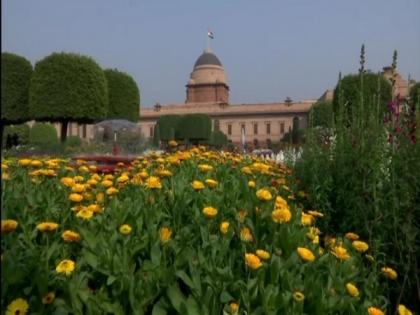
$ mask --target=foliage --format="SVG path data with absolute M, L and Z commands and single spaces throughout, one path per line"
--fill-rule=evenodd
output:
M 121 72 L 115 69 L 106 69 L 104 72 L 107 81 L 109 102 L 109 106 L 107 118 L 113 118 L 126 119 L 135 122 L 137 122 L 139 118 L 140 102 L 140 98 L 139 89 L 134 79 L 129 75 L 123 72 Z
M 159 140 L 165 141 L 169 141 L 175 139 L 178 128 L 178 125 L 180 121 L 181 116 L 177 115 L 164 115 L 160 116 L 156 123 L 154 135 L 159 138 Z
M 345 248 L 348 256 L 339 254 L 335 245 L 323 246 L 315 225 L 323 220 L 322 213 L 305 210 L 301 205 L 306 197 L 299 191 L 291 170 L 282 165 L 268 164 L 258 159 L 194 148 L 188 151 L 159 156 L 154 153 L 138 159 L 127 169 L 122 169 L 112 176 L 91 173 L 86 165 L 72 165 L 66 159 L 20 160 L 2 160 L 5 179 L 2 185 L 2 219 L 16 220 L 17 226 L 6 229 L 6 222 L 2 221 L 2 248 L 1 303 L 4 308 L 17 298 L 28 300 L 30 312 L 36 314 L 274 314 L 365 314 L 370 306 L 385 309 L 389 303 L 383 296 L 383 291 L 389 281 L 379 274 L 381 267 L 356 250 L 350 239 L 338 237 L 336 243 Z M 75 268 L 66 275 L 57 272 L 57 267 L 66 258 L 75 262 Z M 346 286 L 350 281 L 361 291 L 358 297 L 351 296 Z M 50 305 L 41 301 L 50 292 L 54 292 L 55 298 Z M 78 234 L 69 239 L 67 229 Z M 58 224 L 40 225 L 45 220 Z M 368 253 L 378 258 L 376 252 L 369 249 Z
M 392 97 L 392 90 L 391 85 L 388 80 L 384 78 L 381 74 L 376 74 L 369 72 L 364 72 L 363 77 L 363 88 L 361 89 L 360 74 L 350 74 L 341 79 L 335 87 L 333 99 L 333 109 L 335 114 L 338 114 L 340 104 L 346 108 L 343 119 L 351 122 L 355 115 L 360 115 L 360 113 L 355 113 L 353 109 L 358 108 L 365 111 L 364 107 L 369 107 L 373 110 L 379 110 L 380 113 L 385 114 L 387 106 Z
M 302 159 L 296 164 L 296 175 L 301 179 L 301 188 L 311 196 L 306 206 L 325 210 L 325 219 L 320 227 L 328 233 L 345 233 L 350 231 L 359 230 L 362 237 L 368 239 L 374 249 L 381 253 L 377 258 L 378 265 L 384 264 L 384 257 L 392 261 L 393 266 L 400 270 L 399 282 L 389 288 L 389 296 L 393 303 L 405 303 L 417 305 L 418 298 L 415 293 L 420 284 L 418 278 L 409 276 L 418 274 L 418 262 L 416 256 L 419 250 L 419 245 L 416 241 L 420 225 L 419 216 L 415 214 L 419 203 L 420 182 L 417 175 L 420 164 L 420 149 L 416 142 L 416 114 L 418 130 L 419 113 L 406 106 L 401 107 L 401 112 L 397 114 L 397 103 L 389 102 L 386 111 L 378 110 L 378 102 L 368 94 L 364 94 L 363 102 L 356 101 L 357 96 L 353 93 L 352 120 L 348 119 L 348 113 L 341 103 L 337 108 L 335 125 L 330 131 L 327 141 L 320 141 L 319 129 L 308 130 L 307 142 L 304 147 Z M 385 92 L 381 92 L 383 103 L 389 96 L 389 86 L 381 84 L 381 88 L 385 88 Z M 336 95 L 340 102 L 346 102 L 350 90 L 343 89 L 344 96 Z M 373 85 L 373 80 L 365 79 L 373 76 L 367 72 L 363 78 L 363 84 Z M 362 83 L 355 76 L 343 86 L 352 81 L 354 89 Z
M 186 114 L 181 117 L 177 134 L 177 139 L 185 139 L 194 143 L 198 143 L 198 141 L 207 141 L 210 139 L 211 129 L 211 120 L 209 116 L 205 114 Z
M 420 82 L 415 83 L 410 89 L 409 95 L 410 97 L 410 104 L 415 107 L 420 108 Z
M 35 123 L 31 128 L 29 134 L 29 143 L 33 145 L 44 147 L 48 147 L 52 145 L 54 145 L 58 143 L 57 133 L 56 129 L 52 124 L 46 123 Z
M 5 145 L 8 136 L 12 136 L 12 138 L 15 134 L 17 137 L 18 144 L 21 145 L 28 144 L 29 140 L 29 134 L 30 128 L 28 124 L 24 123 L 24 124 L 6 126 L 4 133 L 3 146 Z
M 321 127 L 328 128 L 332 127 L 333 115 L 332 105 L 332 101 L 317 101 L 312 107 L 310 111 L 309 115 L 311 118 L 311 122 L 310 120 L 311 127 L 315 127 L 319 126 Z
M 29 120 L 28 109 L 28 101 L 29 87 L 32 74 L 33 71 L 31 63 L 23 57 L 10 53 L 1 53 L 1 123 L 6 125 L 20 123 Z
M 98 119 L 102 119 L 106 117 L 108 106 L 108 95 L 106 79 L 102 70 L 98 64 L 91 58 L 86 56 L 70 53 L 53 53 L 36 63 L 29 92 L 29 114 L 37 120 L 60 122 L 65 123 L 65 128 L 67 122 L 74 121 L 82 123 L 88 123 Z M 66 130 L 62 130 L 61 137 L 63 142 L 66 137 Z
M 79 147 L 81 146 L 83 142 L 81 138 L 78 136 L 68 136 L 66 140 L 66 146 L 69 147 Z
M 228 138 L 227 137 L 222 131 L 218 130 L 211 132 L 211 134 L 209 144 L 214 147 L 219 148 L 226 146 L 228 142 Z

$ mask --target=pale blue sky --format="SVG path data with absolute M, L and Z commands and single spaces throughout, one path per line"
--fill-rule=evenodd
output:
M 327 89 L 334 87 L 340 70 L 344 73 L 357 72 L 360 47 L 363 42 L 366 46 L 367 62 L 366 68 L 378 71 L 391 63 L 393 50 L 397 49 L 399 54 L 398 67 L 403 76 L 420 80 L 420 0 L 263 0 L 259 1 L 231 0 L 147 0 L 2 0 L 2 50 L 22 55 L 33 63 L 56 51 L 74 52 L 90 55 L 104 68 L 117 68 L 132 75 L 140 87 L 142 106 L 151 106 L 156 102 L 164 103 L 185 102 L 185 87 L 194 63 L 205 47 L 208 26 L 214 33 L 213 48 L 226 70 L 231 90 L 230 103 L 274 102 L 284 100 L 288 95 L 294 100 L 317 98 Z

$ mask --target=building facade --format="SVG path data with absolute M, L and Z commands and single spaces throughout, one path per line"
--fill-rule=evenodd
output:
M 174 114 L 179 115 L 193 113 L 201 113 L 209 115 L 212 120 L 213 130 L 221 130 L 235 144 L 240 144 L 244 133 L 246 145 L 253 147 L 267 147 L 272 143 L 280 141 L 287 132 L 291 131 L 294 121 L 298 123 L 299 128 L 306 128 L 308 121 L 308 114 L 311 107 L 316 100 L 294 102 L 288 98 L 285 102 L 250 104 L 229 104 L 229 87 L 225 71 L 218 57 L 207 48 L 199 57 L 195 63 L 186 87 L 186 101 L 182 104 L 171 104 L 163 105 L 157 104 L 152 108 L 140 108 L 140 129 L 146 138 L 153 137 L 154 127 L 160 116 Z

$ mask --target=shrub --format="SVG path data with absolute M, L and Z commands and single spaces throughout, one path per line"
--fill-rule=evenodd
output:
M 56 145 L 58 142 L 57 132 L 55 127 L 51 124 L 47 123 L 35 123 L 30 130 L 29 137 L 29 142 L 30 144 L 42 147 L 48 147 Z

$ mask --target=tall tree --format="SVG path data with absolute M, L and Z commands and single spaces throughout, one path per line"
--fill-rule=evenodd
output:
M 78 54 L 68 53 L 53 53 L 36 63 L 29 92 L 29 114 L 37 120 L 43 121 L 60 122 L 62 127 L 61 130 L 61 142 L 66 140 L 68 122 L 90 123 L 96 120 L 105 118 L 108 110 L 108 94 L 106 78 L 101 68 L 92 58 Z
M 109 101 L 109 106 L 107 118 L 120 118 L 129 120 L 135 122 L 137 122 L 139 118 L 140 102 L 140 98 L 139 89 L 134 79 L 129 75 L 116 69 L 108 69 L 104 71 L 107 80 Z
M 23 57 L 15 54 L 5 52 L 1 54 L 1 125 L 0 136 L 3 137 L 3 129 L 5 125 L 18 124 L 27 121 L 30 117 L 28 114 L 28 99 L 30 82 L 33 71 L 31 63 Z
M 205 114 L 187 114 L 182 116 L 179 122 L 178 126 L 179 126 L 177 134 L 177 138 L 187 140 L 192 142 L 196 144 L 200 141 L 207 141 L 210 139 L 211 131 L 211 120 L 209 116 Z

